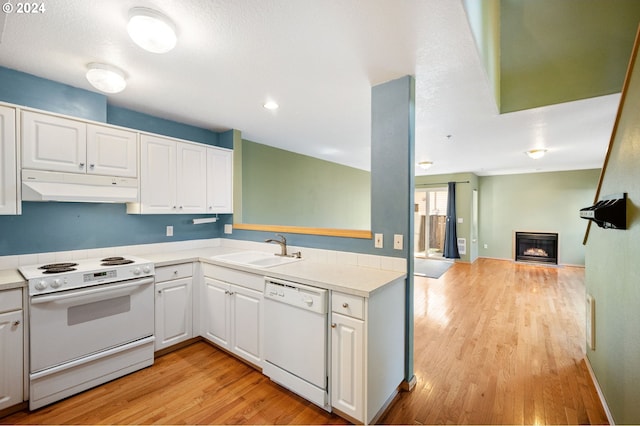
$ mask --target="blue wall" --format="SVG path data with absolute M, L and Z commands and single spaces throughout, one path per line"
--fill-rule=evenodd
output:
M 9 255 L 94 248 L 197 239 L 215 238 L 220 236 L 223 223 L 231 223 L 231 215 L 223 215 L 219 223 L 195 225 L 190 220 L 204 215 L 127 215 L 124 204 L 89 203 L 24 202 L 22 216 L 0 216 L 0 255 Z M 106 96 L 5 68 L 0 67 L 0 101 L 127 127 L 194 141 L 229 147 L 229 131 L 221 134 L 204 129 L 108 105 Z M 167 224 L 174 227 L 174 237 L 165 237 Z

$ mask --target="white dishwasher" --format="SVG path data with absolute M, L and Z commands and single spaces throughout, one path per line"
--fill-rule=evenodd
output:
M 331 411 L 328 399 L 327 351 L 328 295 L 327 290 L 274 278 L 266 277 L 264 296 L 264 360 L 263 373 L 271 379 L 326 410 Z

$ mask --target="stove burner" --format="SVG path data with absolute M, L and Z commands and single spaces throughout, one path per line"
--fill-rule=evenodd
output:
M 62 273 L 75 271 L 76 269 L 77 268 L 67 267 L 51 267 L 44 270 L 43 273 L 46 274 Z M 71 265 L 76 265 L 74 264 L 73 264 Z
M 42 269 L 46 270 L 45 273 L 47 273 L 46 271 L 50 270 L 67 269 L 76 270 L 74 269 L 70 269 L 72 268 L 79 265 L 76 263 L 68 262 L 64 262 L 62 263 L 58 263 L 48 264 L 38 267 L 38 269 Z M 63 272 L 61 271 L 56 271 L 59 272 Z M 48 273 L 52 273 L 54 272 L 50 272 Z
M 106 258 L 101 260 L 101 266 L 111 266 L 124 265 L 134 263 L 134 261 L 129 259 L 126 259 L 122 257 L 109 257 L 111 258 Z

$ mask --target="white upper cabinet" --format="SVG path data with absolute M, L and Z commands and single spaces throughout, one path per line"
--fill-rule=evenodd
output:
M 16 142 L 16 133 L 15 124 L 16 118 L 15 113 L 15 109 L 2 106 L 0 106 L 0 214 L 17 214 L 18 205 L 17 200 Z
M 207 149 L 207 213 L 233 213 L 233 180 L 233 150 L 211 147 Z
M 27 111 L 22 111 L 22 167 L 31 169 L 80 173 L 86 172 L 86 124 L 81 122 Z
M 137 178 L 137 134 L 129 131 L 97 125 L 87 124 L 87 146 L 86 155 L 88 167 L 88 173 L 103 175 L 128 177 Z
M 156 213 L 163 214 L 175 212 L 176 204 L 176 142 L 168 139 L 146 135 L 141 135 L 140 143 L 141 161 L 140 196 L 140 213 L 152 214 Z
M 138 213 L 149 214 L 181 214 L 206 213 L 206 145 L 186 143 L 166 138 L 143 134 L 141 138 L 141 169 L 140 192 L 141 204 Z
M 127 177 L 137 177 L 137 134 L 131 131 L 85 123 L 80 121 L 28 111 L 22 111 L 22 167 L 30 169 Z
M 207 150 L 206 146 L 186 143 L 177 142 L 177 156 L 178 156 L 176 181 L 177 193 L 178 213 L 202 213 L 206 212 L 207 183 L 207 158 L 206 154 Z

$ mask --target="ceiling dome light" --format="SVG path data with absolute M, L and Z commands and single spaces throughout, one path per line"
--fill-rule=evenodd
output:
M 263 103 L 263 107 L 268 110 L 275 110 L 279 108 L 279 106 L 276 102 L 272 101 L 267 101 L 264 105 Z
M 98 63 L 89 63 L 86 75 L 87 80 L 97 89 L 103 92 L 112 94 L 121 92 L 126 86 L 126 82 L 124 74 L 120 69 L 110 65 Z
M 536 149 L 532 150 L 526 151 L 526 153 L 530 158 L 535 159 L 539 159 L 543 157 L 547 151 L 546 149 Z
M 142 48 L 150 52 L 157 53 L 165 53 L 173 49 L 176 45 L 177 39 L 175 27 L 171 20 L 159 12 L 148 8 L 138 7 L 130 10 L 129 15 L 129 22 L 127 26 L 127 30 L 130 36 L 135 43 Z
M 423 161 L 418 163 L 418 166 L 424 170 L 428 170 L 433 164 L 433 162 L 429 161 Z

